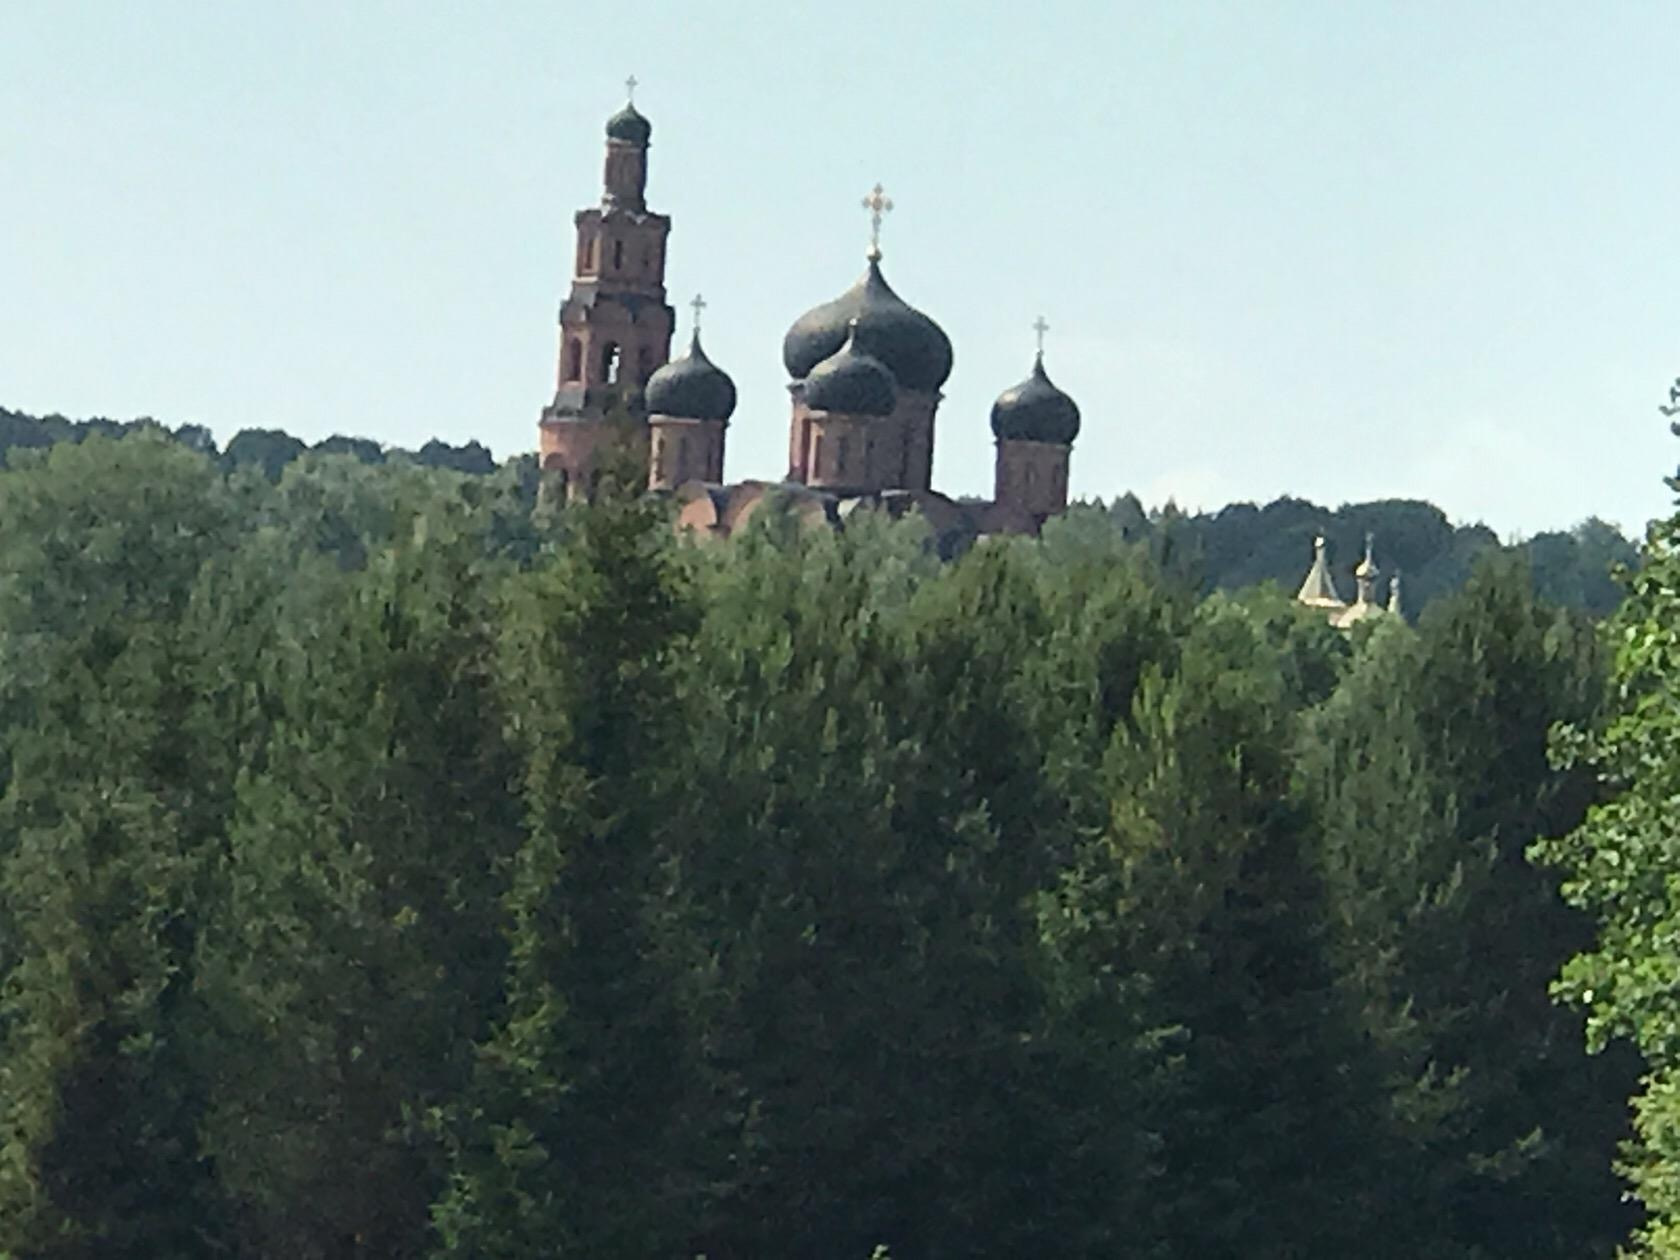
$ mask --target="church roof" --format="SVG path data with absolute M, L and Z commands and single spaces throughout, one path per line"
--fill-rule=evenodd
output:
M 1336 588 L 1327 557 L 1327 545 L 1323 536 L 1319 535 L 1315 540 L 1314 561 L 1296 597 L 1299 603 L 1312 607 L 1338 609 L 1348 607 Z
M 1043 368 L 1043 352 L 1039 352 L 1028 379 L 1002 393 L 991 408 L 991 427 L 997 439 L 1033 441 L 1064 445 L 1071 444 L 1080 429 L 1080 411 L 1073 399 L 1051 382 Z
M 609 139 L 625 141 L 635 144 L 645 146 L 651 141 L 651 122 L 636 109 L 633 103 L 628 103 L 610 118 L 606 125 L 606 133 Z
M 651 375 L 645 387 L 645 405 L 648 412 L 683 419 L 727 422 L 735 409 L 737 398 L 735 385 L 729 376 L 705 355 L 697 329 L 692 336 L 690 348 L 686 355 L 662 366 Z
M 847 338 L 838 351 L 814 367 L 805 379 L 803 400 L 809 409 L 846 415 L 878 417 L 890 415 L 896 404 L 896 390 L 893 375 L 883 361 L 859 346 L 860 321 L 850 320 Z
M 849 325 L 855 320 L 870 351 L 886 365 L 899 385 L 913 391 L 937 391 L 952 372 L 953 358 L 951 342 L 937 323 L 902 300 L 883 278 L 878 254 L 872 253 L 865 275 L 842 295 L 805 313 L 789 328 L 783 343 L 783 362 L 792 379 L 802 380 L 846 343 Z

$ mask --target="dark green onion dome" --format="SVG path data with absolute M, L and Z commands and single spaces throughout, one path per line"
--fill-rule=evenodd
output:
M 632 103 L 627 103 L 625 107 L 609 119 L 606 126 L 606 133 L 609 139 L 620 140 L 644 146 L 649 144 L 651 136 L 651 122 L 638 112 Z
M 647 413 L 695 420 L 728 421 L 737 403 L 736 388 L 731 378 L 704 354 L 697 331 L 686 355 L 662 366 L 651 375 L 646 384 L 644 398 Z
M 994 403 L 991 414 L 992 431 L 999 440 L 1019 440 L 1070 445 L 1080 431 L 1080 412 L 1073 400 L 1048 379 L 1040 353 L 1035 362 L 1031 375 L 1023 382 L 1005 391 Z
M 900 299 L 882 276 L 878 258 L 871 257 L 866 275 L 839 297 L 804 314 L 792 326 L 784 338 L 783 359 L 791 378 L 804 379 L 822 362 L 837 352 L 846 341 L 848 324 L 855 319 L 870 350 L 885 364 L 900 387 L 917 391 L 937 391 L 950 375 L 953 360 L 951 343 L 938 324 Z
M 896 402 L 896 388 L 893 374 L 883 361 L 857 346 L 860 321 L 852 319 L 843 344 L 838 351 L 812 368 L 804 380 L 803 399 L 809 409 L 849 415 L 879 417 L 891 414 Z

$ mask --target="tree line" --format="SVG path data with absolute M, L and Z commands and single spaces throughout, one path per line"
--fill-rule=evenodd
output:
M 675 539 L 659 504 L 621 484 L 589 507 L 555 505 L 518 464 L 488 474 L 310 453 L 273 475 L 161 433 L 14 449 L 0 478 L 0 1248 L 20 1260 L 193 1258 L 862 1257 L 1245 1257 L 1608 1258 L 1642 1219 L 1613 1171 L 1641 1065 L 1622 1041 L 1588 1054 L 1580 1011 L 1550 1001 L 1549 981 L 1594 935 L 1526 847 L 1570 834 L 1609 798 L 1589 761 L 1553 764 L 1549 730 L 1601 730 L 1610 660 L 1595 623 L 1538 595 L 1529 557 L 1494 547 L 1417 618 L 1337 633 L 1274 587 L 1207 592 L 1154 537 L 1132 539 L 1095 509 L 941 563 L 915 525 L 855 516 L 843 532 L 806 529 L 770 510 L 726 547 Z
M 1149 509 L 1130 493 L 1093 505 L 1129 541 L 1148 543 L 1163 568 L 1202 591 L 1238 591 L 1269 581 L 1293 591 L 1303 578 L 1318 536 L 1326 537 L 1345 597 L 1351 597 L 1351 573 L 1369 536 L 1375 536 L 1383 571 L 1403 573 L 1406 614 L 1414 617 L 1433 600 L 1462 586 L 1480 556 L 1501 546 L 1498 536 L 1482 523 L 1453 524 L 1438 506 L 1414 500 L 1392 499 L 1329 508 L 1287 496 L 1263 506 L 1239 502 L 1214 511 L 1183 512 L 1173 503 Z M 126 421 L 33 416 L 0 408 L 0 468 L 12 450 L 38 449 L 95 435 L 114 437 L 143 432 L 171 438 L 212 458 L 224 471 L 255 470 L 275 482 L 290 464 L 308 454 L 340 454 L 366 464 L 413 464 L 482 476 L 515 476 L 533 495 L 538 481 L 534 455 L 517 456 L 498 465 L 487 448 L 474 440 L 458 446 L 434 438 L 415 451 L 387 447 L 369 438 L 334 435 L 311 445 L 279 429 L 241 429 L 220 449 L 210 429 L 193 423 L 172 428 L 150 418 Z M 1611 572 L 1638 564 L 1638 549 L 1616 526 L 1594 517 L 1568 528 L 1545 531 L 1523 541 L 1518 549 L 1528 560 L 1537 592 L 1550 602 L 1605 616 L 1621 602 L 1622 591 Z

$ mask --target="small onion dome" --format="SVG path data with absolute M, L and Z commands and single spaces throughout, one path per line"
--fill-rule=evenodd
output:
M 951 343 L 941 328 L 930 318 L 908 305 L 893 291 L 882 276 L 878 258 L 871 257 L 865 276 L 838 298 L 808 311 L 790 327 L 783 344 L 783 361 L 792 379 L 804 379 L 845 344 L 849 323 L 858 321 L 866 344 L 892 374 L 899 387 L 919 391 L 936 391 L 951 373 L 953 359 Z
M 846 340 L 837 352 L 813 367 L 805 378 L 803 395 L 806 406 L 813 410 L 852 415 L 878 417 L 890 414 L 896 403 L 896 388 L 893 374 L 882 360 L 858 347 L 859 320 L 852 319 Z
M 643 146 L 648 146 L 651 136 L 651 123 L 634 107 L 633 103 L 627 103 L 625 107 L 611 117 L 606 124 L 606 134 L 609 139 L 624 141 Z
M 1024 381 L 1001 394 L 993 405 L 991 416 L 992 431 L 999 440 L 1022 440 L 1067 445 L 1072 443 L 1080 429 L 1080 411 L 1074 401 L 1050 381 L 1044 369 L 1041 353 L 1036 360 L 1031 375 Z
M 735 408 L 737 399 L 736 388 L 731 378 L 705 355 L 696 331 L 686 355 L 662 366 L 648 378 L 644 394 L 646 409 L 650 414 L 662 414 L 683 419 L 727 421 Z

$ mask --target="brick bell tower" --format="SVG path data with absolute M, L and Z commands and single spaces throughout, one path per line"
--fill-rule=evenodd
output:
M 645 447 L 643 388 L 654 372 L 668 361 L 675 314 L 667 302 L 664 278 L 670 217 L 648 211 L 645 196 L 651 125 L 632 103 L 636 79 L 630 78 L 628 104 L 607 121 L 602 204 L 577 212 L 573 277 L 568 297 L 559 308 L 558 384 L 552 402 L 543 409 L 538 426 L 541 469 L 558 475 L 567 498 L 591 494 L 598 476 L 598 457 L 614 444 L 632 440 Z

